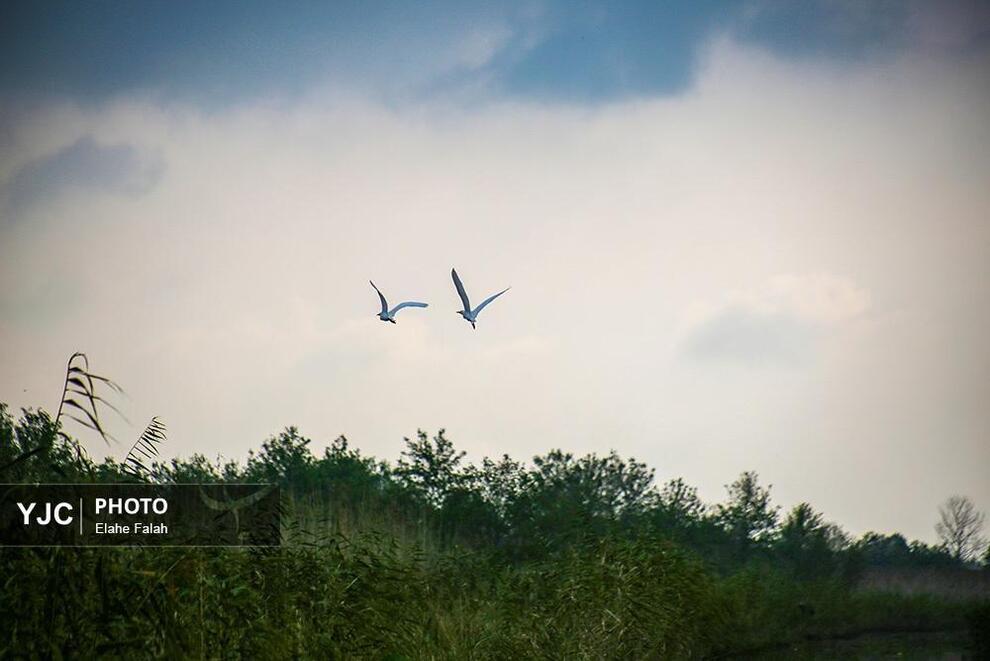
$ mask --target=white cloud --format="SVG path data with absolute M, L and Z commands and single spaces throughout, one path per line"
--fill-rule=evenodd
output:
M 688 307 L 681 324 L 680 343 L 687 355 L 697 359 L 755 366 L 804 366 L 815 357 L 819 344 L 827 338 L 836 325 L 856 319 L 869 309 L 870 294 L 848 279 L 828 274 L 799 275 L 781 274 L 772 277 L 760 287 L 753 290 L 727 293 L 719 303 L 700 302 Z
M 832 324 L 854 319 L 867 311 L 870 305 L 870 294 L 849 279 L 828 274 L 801 275 L 783 274 L 771 278 L 765 290 L 756 296 L 755 301 L 777 309 L 786 310 L 799 318 L 819 323 Z
M 473 29 L 459 39 L 455 49 L 457 63 L 469 69 L 478 69 L 486 65 L 506 46 L 513 35 L 512 31 L 507 25 L 497 24 L 488 27 Z

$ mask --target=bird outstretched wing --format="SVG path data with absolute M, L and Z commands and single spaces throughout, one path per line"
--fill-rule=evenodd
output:
M 482 309 L 498 297 L 508 291 L 511 287 L 504 290 L 493 295 L 484 300 L 474 311 L 473 309 L 473 314 L 476 315 L 480 313 Z
M 386 299 L 377 287 L 373 282 L 369 280 L 369 282 L 378 294 L 381 304 L 381 314 L 388 314 L 388 307 Z
M 451 274 L 458 294 L 462 302 L 463 310 L 467 312 L 471 311 L 470 301 L 462 283 L 455 269 L 452 269 Z
M 423 308 L 428 307 L 427 303 L 412 301 L 407 301 L 401 303 L 397 305 L 389 312 L 389 316 L 393 316 L 397 312 L 402 309 L 406 307 L 412 307 Z

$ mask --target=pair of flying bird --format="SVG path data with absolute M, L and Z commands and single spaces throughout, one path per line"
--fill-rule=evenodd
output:
M 466 320 L 471 323 L 472 328 L 476 328 L 477 315 L 490 303 L 510 289 L 507 288 L 489 297 L 476 307 L 472 309 L 468 295 L 456 271 L 452 269 L 451 274 L 455 287 L 462 303 L 463 309 L 457 312 Z M 406 307 L 426 308 L 428 304 L 423 302 L 411 301 L 403 302 L 390 309 L 385 297 L 373 282 L 369 281 L 372 286 L 378 294 L 381 304 L 381 312 L 377 315 L 380 320 L 387 322 L 396 323 L 395 314 L 400 310 Z

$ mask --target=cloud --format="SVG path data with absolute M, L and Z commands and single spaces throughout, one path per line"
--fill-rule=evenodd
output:
M 469 31 L 458 40 L 455 50 L 455 61 L 461 66 L 471 69 L 478 69 L 490 63 L 497 53 L 505 47 L 513 35 L 512 31 L 507 25 L 497 24 L 484 28 L 477 28 Z
M 761 301 L 767 306 L 788 311 L 796 317 L 819 324 L 836 324 L 854 319 L 865 313 L 870 308 L 871 300 L 870 293 L 849 279 L 828 274 L 799 275 L 783 274 L 772 278 L 765 289 L 756 295 L 754 300 Z
M 813 332 L 811 328 L 797 319 L 786 315 L 762 313 L 740 307 L 730 307 L 696 327 L 684 342 L 688 355 L 703 360 L 712 360 L 763 366 L 775 364 L 799 364 L 805 361 L 812 351 Z
M 912 1 L 809 0 L 801 3 L 761 0 L 735 4 L 683 2 L 580 3 L 551 0 L 520 4 L 439 1 L 367 7 L 347 0 L 333 3 L 291 2 L 276 8 L 262 4 L 212 5 L 193 15 L 163 5 L 108 2 L 84 10 L 70 3 L 40 11 L 28 4 L 7 10 L 0 24 L 0 56 L 7 65 L 0 70 L 0 92 L 5 106 L 19 96 L 51 98 L 55 94 L 100 101 L 140 89 L 167 98 L 226 107 L 253 99 L 304 96 L 315 86 L 334 83 L 393 103 L 443 95 L 470 98 L 492 95 L 590 104 L 681 93 L 689 89 L 699 69 L 706 39 L 716 30 L 788 57 L 824 58 L 852 63 L 920 48 L 936 52 L 986 49 L 987 12 L 979 0 Z
M 879 55 L 886 56 L 912 51 L 923 51 L 940 54 L 985 51 L 990 33 L 990 7 L 978 0 L 946 0 L 941 2 L 884 0 L 861 2 L 854 0 L 811 0 L 800 3 L 783 2 L 779 0 L 754 0 L 746 5 L 733 29 L 737 37 L 751 40 L 782 53 L 793 55 L 824 55 L 841 60 L 850 60 Z
M 981 46 L 985 48 L 990 41 L 990 6 L 979 0 L 962 0 L 934 3 L 915 0 L 910 3 L 910 14 L 907 21 L 907 28 L 913 40 L 924 48 L 932 50 L 966 51 Z
M 695 81 L 680 94 L 592 106 L 493 99 L 467 106 L 435 99 L 406 107 L 334 87 L 215 109 L 139 95 L 30 116 L 3 154 L 0 172 L 15 172 L 83 141 L 78 151 L 129 163 L 87 181 L 77 165 L 101 160 L 76 156 L 76 174 L 38 179 L 71 181 L 0 229 L 0 395 L 16 406 L 45 404 L 36 394 L 57 390 L 60 365 L 78 347 L 130 392 L 127 411 L 133 421 L 160 415 L 170 426 L 168 453 L 217 452 L 237 458 L 284 425 L 295 424 L 319 443 L 346 432 L 364 451 L 394 459 L 404 434 L 444 426 L 470 454 L 507 452 L 522 459 L 557 445 L 578 452 L 614 447 L 697 483 L 706 498 L 718 498 L 731 475 L 753 466 L 774 483 L 782 499 L 808 499 L 853 528 L 895 527 L 923 537 L 930 529 L 926 508 L 957 489 L 989 503 L 986 466 L 988 313 L 984 300 L 990 257 L 986 61 L 933 58 L 887 59 L 856 68 L 788 60 L 727 38 L 711 44 Z M 454 265 L 476 296 L 513 287 L 485 311 L 476 332 L 461 320 L 448 272 Z M 431 307 L 394 325 L 379 323 L 370 277 L 393 297 L 424 299 Z M 169 168 L 146 193 L 129 177 L 153 153 Z M 880 471 L 903 480 L 904 489 L 862 493 Z M 788 369 L 721 369 L 753 354 Z M 709 363 L 682 359 L 690 336 Z
M 159 156 L 145 153 L 128 144 L 101 144 L 88 134 L 52 154 L 25 165 L 17 171 L 3 187 L 3 196 L 8 214 L 15 217 L 31 206 L 73 190 L 85 193 L 102 193 L 125 196 L 139 196 L 151 190 L 160 179 L 164 171 L 164 163 Z
M 773 277 L 762 287 L 754 291 L 733 294 L 722 304 L 715 306 L 696 304 L 688 312 L 687 328 L 683 331 L 682 347 L 686 354 L 696 359 L 756 366 L 781 365 L 801 365 L 814 357 L 817 342 L 837 325 L 856 319 L 865 313 L 870 305 L 870 294 L 848 279 L 825 274 L 803 275 L 786 274 Z

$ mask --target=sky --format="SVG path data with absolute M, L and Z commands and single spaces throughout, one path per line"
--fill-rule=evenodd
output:
M 712 503 L 742 470 L 756 470 L 785 509 L 805 500 L 856 535 L 873 529 L 933 541 L 938 503 L 957 493 L 990 510 L 990 5 L 977 2 L 755 2 L 297 3 L 3 3 L 0 14 L 0 399 L 12 407 L 56 407 L 67 357 L 79 349 L 127 391 L 117 402 L 131 422 L 108 417 L 116 446 L 74 429 L 92 454 L 121 456 L 154 414 L 170 429 L 164 455 L 239 458 L 289 424 L 313 439 L 316 452 L 342 433 L 365 452 L 394 461 L 415 430 L 443 429 L 473 460 L 505 453 L 523 459 L 553 449 L 630 455 L 656 468 L 659 482 L 681 476 Z M 456 267 L 473 299 L 513 286 L 481 314 L 476 331 L 460 318 L 449 269 Z M 430 308 L 402 310 L 396 325 L 381 323 L 371 278 L 391 300 L 424 299 Z

